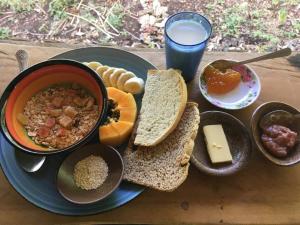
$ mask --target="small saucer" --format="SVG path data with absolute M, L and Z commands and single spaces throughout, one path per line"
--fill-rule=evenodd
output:
M 206 82 L 204 78 L 204 71 L 208 65 L 214 63 L 212 62 L 204 66 L 200 74 L 200 79 L 199 84 L 200 90 L 205 99 L 214 105 L 220 108 L 232 110 L 242 109 L 250 105 L 257 99 L 259 95 L 261 90 L 261 86 L 260 81 L 258 76 L 252 68 L 246 65 L 242 65 L 234 66 L 232 69 L 240 72 L 241 76 L 241 81 L 238 86 L 231 91 L 225 94 L 221 95 L 212 94 L 208 93 L 207 88 Z
M 196 146 L 193 152 L 191 159 L 192 163 L 201 171 L 206 173 L 210 175 L 220 176 L 229 175 L 233 174 L 245 167 L 245 166 L 249 160 L 251 154 L 252 148 L 251 138 L 247 129 L 240 120 L 229 114 L 224 112 L 218 111 L 207 111 L 200 114 L 201 121 L 196 139 Z M 203 127 L 207 125 L 214 125 L 216 124 L 222 124 L 227 141 L 233 158 L 232 163 L 213 164 L 210 159 L 207 149 L 204 137 Z
M 101 200 L 105 198 L 110 195 L 113 191 L 117 189 L 121 182 L 123 177 L 123 171 L 124 167 L 122 158 L 118 151 L 113 148 L 112 147 L 100 144 L 95 144 L 93 145 L 88 145 L 73 152 L 63 161 L 59 169 L 57 177 L 57 187 L 60 194 L 67 200 L 73 203 L 78 204 L 88 204 L 96 202 Z M 102 185 L 96 189 L 92 190 L 84 190 L 76 186 L 75 182 L 73 178 L 73 174 L 74 168 L 77 162 L 91 155 L 101 156 L 107 164 L 108 168 L 108 175 L 106 179 Z

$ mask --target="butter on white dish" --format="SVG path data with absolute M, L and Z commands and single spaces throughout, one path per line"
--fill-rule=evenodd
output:
M 228 143 L 222 126 L 221 124 L 216 124 L 218 125 L 208 125 L 203 127 L 203 129 L 207 146 L 207 149 L 212 163 L 217 163 L 232 162 L 232 157 Z

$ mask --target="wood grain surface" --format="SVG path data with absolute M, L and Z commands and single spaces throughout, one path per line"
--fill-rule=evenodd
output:
M 1 171 L 0 176 L 0 225 L 16 225 L 79 224 L 123 223 L 148 224 L 153 223 L 157 224 L 168 223 L 207 224 L 300 224 L 300 166 L 287 167 L 277 167 L 267 160 L 254 148 L 251 160 L 247 168 L 235 175 L 227 177 L 214 177 L 203 174 L 191 166 L 188 179 L 182 186 L 172 193 L 164 193 L 148 189 L 136 199 L 121 207 L 98 215 L 83 217 L 74 217 L 62 216 L 47 212 L 34 206 L 22 198 L 10 185 Z M 258 100 L 248 108 L 241 110 L 228 112 L 238 117 L 249 127 L 249 122 L 252 113 L 257 106 L 264 102 L 273 100 L 287 102 L 300 110 L 300 69 L 291 65 L 287 59 L 276 59 L 251 64 L 252 68 L 259 74 L 262 84 L 262 91 Z M 18 49 L 28 50 L 30 57 L 29 65 L 31 65 L 68 50 L 64 48 L 25 46 L 0 43 L 0 94 L 11 79 L 17 75 L 18 67 L 14 55 Z M 130 49 L 130 51 L 148 60 L 160 68 L 165 68 L 164 51 L 142 49 Z M 203 111 L 216 108 L 206 102 L 199 92 L 197 78 L 189 86 L 189 98 L 199 103 L 199 109 Z M 257 55 L 244 53 L 206 53 L 200 68 L 209 61 L 220 58 L 246 59 Z M 299 65 L 299 55 L 294 54 L 293 61 Z

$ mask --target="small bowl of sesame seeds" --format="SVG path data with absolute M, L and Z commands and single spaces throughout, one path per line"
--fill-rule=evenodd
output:
M 117 189 L 122 180 L 124 167 L 122 158 L 118 151 L 109 146 L 101 144 L 96 144 L 92 145 L 88 145 L 73 152 L 64 160 L 59 169 L 57 177 L 57 187 L 60 194 L 67 200 L 76 204 L 87 204 L 94 203 L 103 199 L 110 195 L 113 191 Z

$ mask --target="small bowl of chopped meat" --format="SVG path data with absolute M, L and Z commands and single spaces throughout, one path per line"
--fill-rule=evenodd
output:
M 300 125 L 300 120 L 299 111 L 295 108 L 287 104 L 279 102 L 267 102 L 258 107 L 255 111 L 252 116 L 251 123 L 251 129 L 254 140 L 257 147 L 260 151 L 267 159 L 276 164 L 282 166 L 288 166 L 296 164 L 300 161 L 300 145 L 299 141 Z
M 94 136 L 100 124 L 104 121 L 106 114 L 107 93 L 104 84 L 95 71 L 78 62 L 70 60 L 51 60 L 39 63 L 23 71 L 8 85 L 0 99 L 1 115 L 1 131 L 9 142 L 17 148 L 26 152 L 36 154 L 47 155 L 75 149 L 86 143 Z

